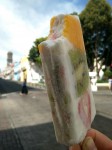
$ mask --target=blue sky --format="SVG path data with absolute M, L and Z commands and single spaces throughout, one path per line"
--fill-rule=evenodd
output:
M 13 54 L 13 60 L 16 61 L 20 61 L 21 58 L 28 54 L 29 51 L 32 45 L 36 38 L 47 36 L 49 32 L 49 25 L 51 17 L 60 14 L 67 14 L 71 13 L 75 11 L 79 13 L 84 9 L 88 1 L 89 0 L 54 0 L 56 1 L 50 0 L 0 0 L 0 57 L 0 68 L 2 69 L 6 66 L 7 52 L 12 50 Z M 108 1 L 112 6 L 112 0 L 107 0 Z

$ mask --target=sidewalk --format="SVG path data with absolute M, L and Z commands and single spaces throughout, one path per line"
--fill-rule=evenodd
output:
M 49 102 L 45 91 L 41 90 L 37 90 L 39 91 L 30 91 L 28 95 L 20 95 L 20 93 L 11 93 L 6 95 L 2 95 L 2 97 L 0 100 L 0 150 L 67 150 L 67 147 L 63 145 L 57 143 L 56 140 L 54 132 L 50 110 Z
M 97 114 L 104 116 L 108 118 L 112 119 L 112 92 L 109 90 L 100 90 L 98 91 L 93 93 L 96 106 Z
M 28 95 L 20 95 L 20 93 L 11 93 L 6 95 L 2 95 L 0 99 L 0 150 L 66 150 L 69 148 L 65 146 L 58 143 L 57 142 L 55 136 L 50 109 L 49 103 L 46 91 L 41 89 L 39 91 L 39 89 L 34 91 L 30 91 Z M 92 127 L 93 127 L 104 133 L 109 137 L 112 138 L 112 129 L 111 127 L 112 123 L 112 119 L 108 119 L 112 117 L 111 107 L 112 105 L 112 96 L 110 92 L 110 91 L 105 90 L 103 91 L 94 92 L 94 96 L 97 110 L 97 114 L 101 115 L 97 115 L 93 123 Z M 106 118 L 104 117 L 102 116 L 106 116 Z

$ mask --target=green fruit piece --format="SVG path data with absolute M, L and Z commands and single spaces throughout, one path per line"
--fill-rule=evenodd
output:
M 83 54 L 80 50 L 76 50 L 77 49 L 73 50 L 70 50 L 69 53 L 70 58 L 72 66 L 73 66 L 74 71 L 73 75 L 74 73 L 74 77 L 76 82 L 75 88 L 76 86 L 77 92 L 77 96 L 79 97 L 81 95 L 87 90 L 89 82 L 88 67 L 87 68 L 86 56 L 84 52 Z

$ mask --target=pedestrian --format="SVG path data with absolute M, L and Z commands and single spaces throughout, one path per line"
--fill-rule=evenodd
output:
M 27 86 L 26 79 L 24 79 L 24 81 L 22 85 L 21 93 L 24 94 L 28 94 L 28 87 Z

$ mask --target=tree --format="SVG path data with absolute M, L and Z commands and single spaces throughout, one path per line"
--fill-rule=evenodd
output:
M 112 54 L 111 40 L 110 42 L 112 31 L 111 32 L 112 26 L 112 9 L 110 5 L 108 4 L 106 0 L 89 0 L 89 1 L 85 8 L 80 14 L 79 16 L 80 18 L 83 30 L 83 33 L 85 45 L 87 56 L 88 64 L 91 71 L 94 69 L 94 58 L 96 61 L 96 67 L 98 77 L 99 75 L 98 61 L 102 61 L 102 66 L 103 64 L 108 65 L 110 65 L 110 61 L 112 58 L 110 54 Z M 109 59 L 109 61 L 107 64 L 107 60 Z
M 39 51 L 38 46 L 40 43 L 46 40 L 46 36 L 45 38 L 41 37 L 43 38 L 39 38 L 35 40 L 33 45 L 29 52 L 29 54 L 28 59 L 33 62 L 38 64 L 39 66 L 41 64 L 41 60 Z
M 28 57 L 30 61 L 34 62 L 35 64 L 37 57 L 39 57 L 39 54 L 36 47 L 34 46 L 33 45 L 29 52 L 29 57 Z
M 78 13 L 74 11 L 74 12 L 69 15 L 78 15 Z

